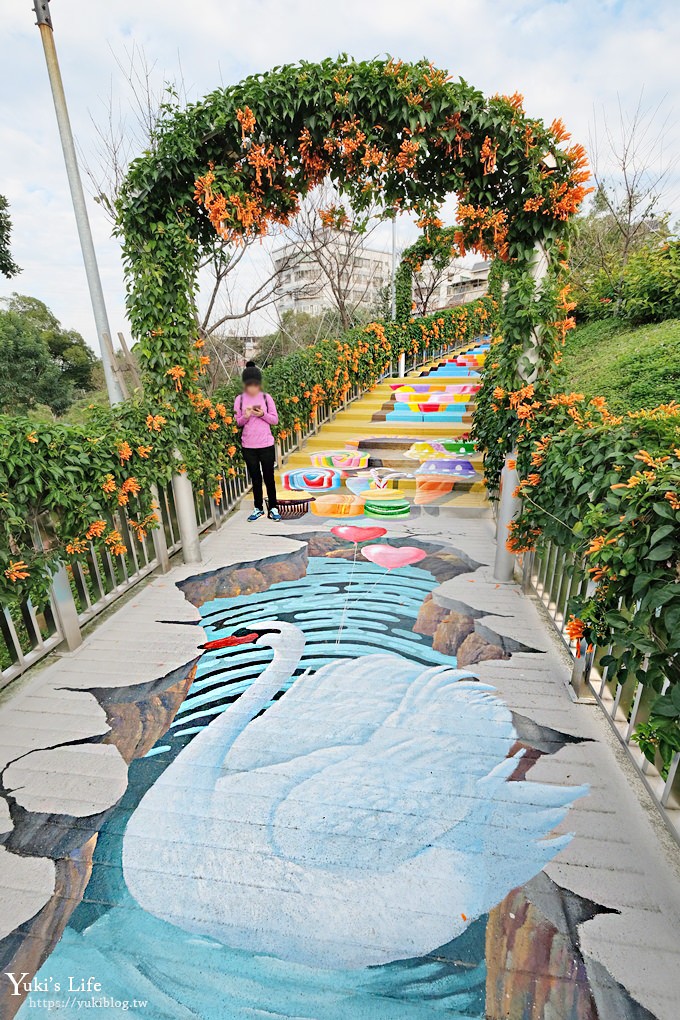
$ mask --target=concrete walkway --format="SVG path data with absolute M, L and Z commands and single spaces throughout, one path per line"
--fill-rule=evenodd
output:
M 180 1018 L 304 1017 L 313 1020 L 461 1017 L 521 1020 L 677 1020 L 680 991 L 678 853 L 596 707 L 573 702 L 567 684 L 571 666 L 531 600 L 514 584 L 498 585 L 492 577 L 493 530 L 478 477 L 459 477 L 449 491 L 435 471 L 415 472 L 434 458 L 422 444 L 462 439 L 470 408 L 441 421 L 390 418 L 400 380 L 393 380 L 341 414 L 284 467 L 293 485 L 311 468 L 337 470 L 323 454 L 364 453 L 370 463 L 322 478 L 321 510 L 342 495 L 343 519 L 310 512 L 295 522 L 246 524 L 247 507 L 204 540 L 201 569 L 182 567 L 151 581 L 87 638 L 83 647 L 9 688 L 0 705 L 0 893 L 0 1016 L 79 1015 L 87 1002 L 106 1010 L 105 1015 Z M 357 535 L 330 531 L 338 525 L 387 530 L 356 546 Z M 442 368 L 430 377 L 439 385 L 475 379 Z M 360 551 L 370 545 L 390 547 L 373 562 Z M 356 514 L 356 493 L 373 507 L 371 517 Z M 446 447 L 433 451 L 455 469 Z

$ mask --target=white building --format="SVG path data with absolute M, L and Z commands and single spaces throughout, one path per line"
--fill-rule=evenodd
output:
M 428 311 L 440 310 L 471 301 L 483 295 L 486 291 L 491 262 L 481 260 L 471 265 L 467 265 L 461 260 L 454 260 L 444 271 L 436 271 L 429 261 L 424 264 L 420 273 L 415 275 L 413 286 L 413 298 L 418 312 L 422 311 L 422 307 L 426 302 Z
M 337 307 L 337 291 L 343 292 L 345 303 L 353 309 L 377 310 L 385 287 L 390 285 L 391 258 L 388 253 L 364 246 L 356 234 L 328 230 L 321 243 L 315 238 L 313 250 L 306 250 L 302 242 L 290 242 L 275 251 L 273 257 L 275 266 L 282 276 L 277 305 L 280 316 L 288 312 L 303 312 L 316 315 Z

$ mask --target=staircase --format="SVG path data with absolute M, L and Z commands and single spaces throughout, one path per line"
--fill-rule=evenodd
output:
M 280 496 L 287 499 L 315 495 L 312 512 L 323 517 L 405 517 L 422 512 L 445 512 L 467 517 L 489 515 L 490 506 L 482 479 L 482 458 L 469 444 L 462 446 L 471 428 L 479 377 L 475 371 L 482 363 L 489 345 L 482 341 L 431 363 L 401 378 L 386 378 L 371 391 L 341 411 L 288 457 L 280 474 Z

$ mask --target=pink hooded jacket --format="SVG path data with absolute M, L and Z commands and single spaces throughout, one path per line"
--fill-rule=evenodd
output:
M 278 424 L 278 415 L 275 403 L 271 396 L 263 392 L 252 396 L 244 392 L 235 399 L 234 412 L 237 425 L 242 428 L 242 445 L 247 448 L 256 449 L 266 448 L 274 444 L 274 438 L 270 426 Z M 253 415 L 246 417 L 245 412 L 246 408 L 260 406 L 264 412 L 261 417 Z

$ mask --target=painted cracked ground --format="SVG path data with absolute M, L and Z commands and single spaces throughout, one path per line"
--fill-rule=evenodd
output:
M 70 974 L 95 974 L 111 998 L 122 1004 L 134 993 L 154 1018 L 290 1017 L 323 1018 L 517 1017 L 594 1018 L 649 1016 L 614 981 L 604 981 L 578 948 L 577 924 L 603 909 L 559 888 L 541 870 L 568 840 L 550 832 L 586 790 L 531 782 L 531 765 L 540 754 L 556 751 L 571 738 L 510 712 L 494 691 L 456 661 L 467 657 L 504 658 L 510 653 L 489 641 L 482 651 L 470 617 L 437 611 L 430 594 L 441 581 L 476 567 L 460 549 L 412 538 L 371 538 L 399 550 L 390 569 L 364 559 L 358 546 L 324 531 L 306 534 L 304 551 L 197 576 L 181 584 L 186 598 L 199 607 L 208 648 L 191 671 L 190 685 L 166 731 L 144 758 L 132 762 L 127 792 L 100 829 L 90 881 L 58 945 L 37 977 L 67 986 Z M 537 983 L 531 969 L 542 957 L 559 961 Z M 35 1016 L 27 999 L 18 1016 Z M 76 1004 L 59 1015 L 77 1015 Z

